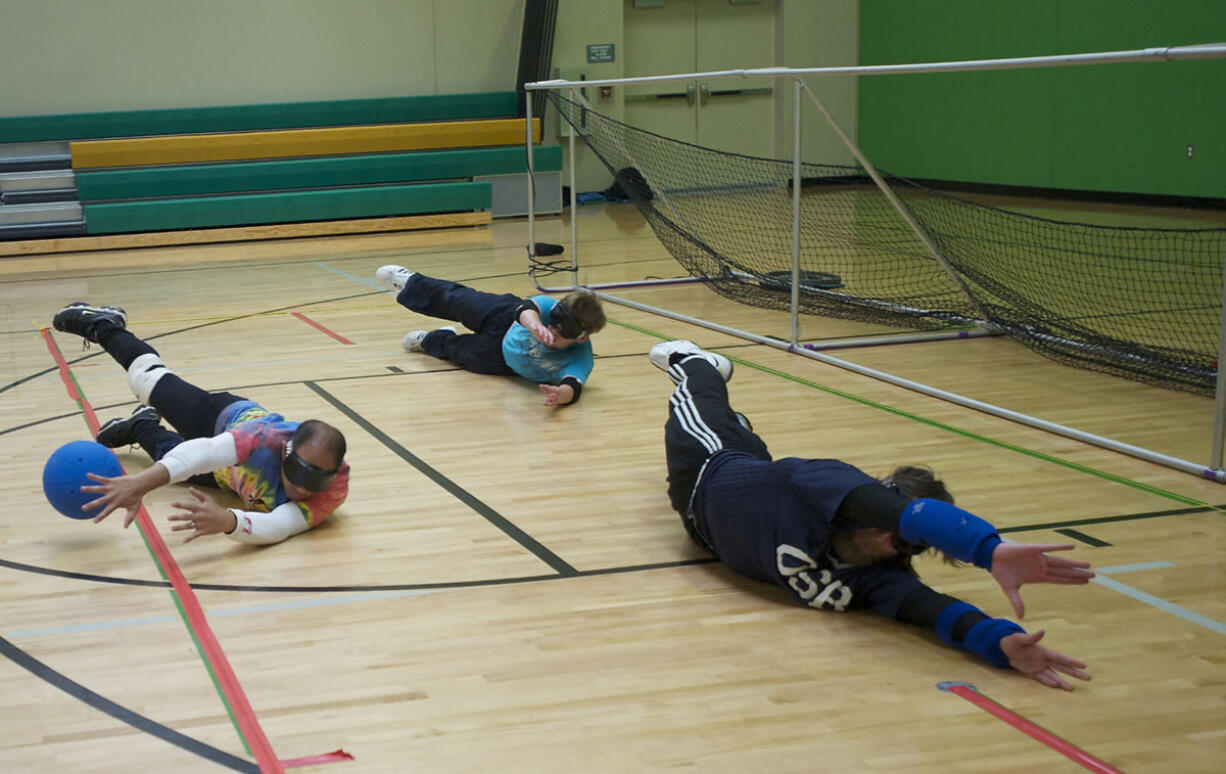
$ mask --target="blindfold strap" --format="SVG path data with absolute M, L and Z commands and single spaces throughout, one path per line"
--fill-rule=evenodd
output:
M 564 303 L 559 300 L 550 311 L 550 325 L 556 326 L 563 337 L 570 339 L 578 339 L 586 333 L 582 325 Z

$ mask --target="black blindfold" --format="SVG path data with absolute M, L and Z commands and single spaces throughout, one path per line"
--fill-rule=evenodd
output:
M 312 492 L 324 491 L 330 486 L 338 471 L 327 471 L 308 463 L 293 452 L 293 444 L 291 439 L 286 446 L 286 452 L 282 465 L 282 471 L 288 481 L 294 485 Z
M 582 325 L 564 303 L 559 300 L 549 313 L 550 325 L 556 326 L 561 336 L 568 339 L 578 339 L 586 333 Z

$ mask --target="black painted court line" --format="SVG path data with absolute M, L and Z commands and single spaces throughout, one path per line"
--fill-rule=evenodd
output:
M 713 557 L 698 558 L 646 564 L 575 571 L 572 575 L 545 574 L 461 581 L 368 585 L 290 586 L 257 586 L 209 583 L 188 583 L 193 590 L 292 593 L 326 593 L 343 592 L 348 593 L 398 591 L 439 590 L 497 586 L 657 570 L 716 563 Z M 114 577 L 35 566 L 0 558 L 0 567 L 42 575 L 109 584 L 161 588 L 170 588 L 169 582 Z
M 0 653 L 38 678 L 92 707 L 140 731 L 151 735 L 182 749 L 232 770 L 252 774 L 259 774 L 259 768 L 256 764 L 182 734 L 124 707 L 70 679 L 27 653 L 0 636 Z
M 30 573 L 70 579 L 119 585 L 138 586 L 162 588 L 170 588 L 170 583 L 166 581 L 159 581 L 112 577 L 36 566 L 5 559 L 0 559 L 0 567 L 8 568 Z
M 1060 522 L 1044 523 L 1003 528 L 997 528 L 1000 534 L 1040 530 L 1046 530 L 1106 523 L 1200 513 L 1219 513 L 1226 512 L 1226 505 L 1213 506 L 1209 505 L 1134 514 L 1090 518 Z
M 1070 528 L 1061 528 L 1054 531 L 1058 533 L 1077 541 L 1093 547 L 1104 547 L 1111 546 L 1111 543 L 1098 539 L 1086 534 Z
M 503 516 L 417 457 L 313 381 L 304 381 L 305 385 L 391 450 L 438 485 L 482 516 L 563 576 L 574 576 L 577 570 Z
M 248 586 L 231 584 L 191 583 L 191 588 L 199 590 L 273 592 L 300 593 L 429 590 L 489 586 L 555 580 L 566 577 L 583 577 L 679 567 L 717 562 L 714 558 L 681 560 L 659 563 L 587 570 L 576 570 L 564 575 L 538 575 L 464 581 L 406 584 L 319 586 Z M 0 567 L 36 574 L 101 583 L 162 588 L 170 588 L 168 582 L 106 576 L 37 566 L 0 558 Z M 1191 508 L 1086 519 L 1065 524 L 1076 525 L 1120 522 L 1226 510 L 1226 505 L 1201 508 Z M 1059 523 L 1016 526 L 997 529 L 1002 534 L 1051 529 L 1059 530 L 1066 528 Z

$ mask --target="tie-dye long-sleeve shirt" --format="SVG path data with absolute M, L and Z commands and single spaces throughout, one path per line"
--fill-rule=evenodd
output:
M 216 433 L 228 432 L 235 438 L 238 464 L 215 471 L 213 475 L 219 485 L 236 493 L 243 499 L 246 509 L 268 512 L 290 500 L 281 483 L 281 465 L 286 444 L 300 423 L 287 421 L 279 414 L 271 413 L 252 401 L 242 401 L 229 405 L 217 419 Z M 340 470 L 328 488 L 296 503 L 309 527 L 315 527 L 345 501 L 348 492 L 349 464 L 342 463 Z

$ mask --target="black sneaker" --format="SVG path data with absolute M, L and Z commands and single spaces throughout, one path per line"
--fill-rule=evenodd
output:
M 91 306 L 84 302 L 73 302 L 57 312 L 53 319 L 53 327 L 57 330 L 81 336 L 90 342 L 99 343 L 97 333 L 100 325 L 110 325 L 120 330 L 126 329 L 126 313 L 122 308 L 114 306 Z
M 96 436 L 97 442 L 109 448 L 116 448 L 138 444 L 136 429 L 140 424 L 150 422 L 156 425 L 160 423 L 161 417 L 153 407 L 139 404 L 129 417 L 118 417 L 110 420 L 101 426 Z

